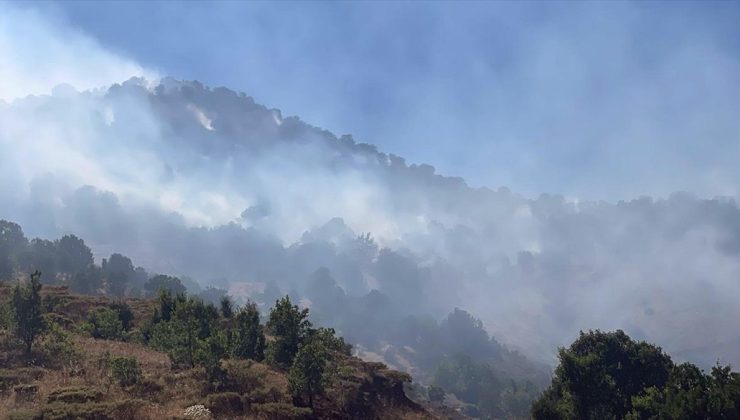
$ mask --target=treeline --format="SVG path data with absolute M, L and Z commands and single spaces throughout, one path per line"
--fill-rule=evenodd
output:
M 532 408 L 532 417 L 537 419 L 740 419 L 740 373 L 733 372 L 730 367 L 717 364 L 708 375 L 692 363 L 676 364 L 661 348 L 643 341 L 634 341 L 621 330 L 614 332 L 602 332 L 597 330 L 584 333 L 568 348 L 560 349 L 558 366 L 550 386 Z
M 70 290 L 77 293 L 91 295 L 102 294 L 119 297 L 128 296 L 155 296 L 160 289 L 166 289 L 175 294 L 186 292 L 186 287 L 179 278 L 161 274 L 151 275 L 143 268 L 135 266 L 130 258 L 116 252 L 104 259 L 100 265 L 95 264 L 92 251 L 81 238 L 74 235 L 66 235 L 56 240 L 49 240 L 37 238 L 29 240 L 18 224 L 0 219 L 0 281 L 9 281 L 14 279 L 17 274 L 38 272 L 43 273 L 42 282 L 46 284 L 63 284 L 69 286 Z
M 0 267 L 0 280 L 14 278 L 38 270 L 42 272 L 41 282 L 51 284 L 65 284 L 74 292 L 81 294 L 158 298 L 161 306 L 160 312 L 144 330 L 138 331 L 151 345 L 168 352 L 176 363 L 209 365 L 215 363 L 212 354 L 236 356 L 234 346 L 241 342 L 241 356 L 261 360 L 266 349 L 252 343 L 259 342 L 254 320 L 259 307 L 264 310 L 287 293 L 294 303 L 305 297 L 311 302 L 311 320 L 315 325 L 333 325 L 349 340 L 367 351 L 380 353 L 386 361 L 400 368 L 411 367 L 420 381 L 435 386 L 437 395 L 455 395 L 463 404 L 463 411 L 474 416 L 524 416 L 548 378 L 546 370 L 534 365 L 522 356 L 503 347 L 485 331 L 482 322 L 463 310 L 456 309 L 439 322 L 431 316 L 409 315 L 408 309 L 397 302 L 415 300 L 407 295 L 418 286 L 392 292 L 373 290 L 361 296 L 348 295 L 327 267 L 318 268 L 306 279 L 288 279 L 280 285 L 273 281 L 267 281 L 264 290 L 253 297 L 260 306 L 250 302 L 228 318 L 229 311 L 222 311 L 222 300 L 229 301 L 226 290 L 213 287 L 200 291 L 184 279 L 161 274 L 151 275 L 122 254 L 113 254 L 98 266 L 94 262 L 92 253 L 83 240 L 73 235 L 67 235 L 57 240 L 27 239 L 19 225 L 0 220 Z M 123 304 L 105 310 L 93 311 L 85 328 L 95 338 L 125 339 L 130 335 L 131 313 Z M 414 267 L 399 255 L 381 251 L 372 271 L 383 284 L 419 279 Z M 246 328 L 247 319 L 251 319 L 252 335 L 240 335 L 234 328 Z M 202 320 L 197 325 L 190 325 L 184 320 L 190 312 Z M 369 235 L 358 239 L 365 246 L 371 246 Z M 188 330 L 190 337 L 175 333 Z M 220 330 L 223 323 L 229 328 Z

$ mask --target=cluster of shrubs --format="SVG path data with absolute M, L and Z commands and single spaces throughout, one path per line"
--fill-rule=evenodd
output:
M 183 293 L 175 294 L 163 289 L 158 296 L 158 306 L 150 323 L 142 329 L 143 339 L 151 346 L 168 354 L 174 365 L 186 368 L 203 367 L 212 390 L 222 391 L 234 386 L 234 377 L 227 374 L 224 361 L 248 360 L 265 363 L 288 374 L 289 390 L 297 403 L 313 406 L 314 397 L 322 393 L 326 379 L 325 371 L 327 363 L 334 353 L 351 355 L 351 346 L 338 337 L 332 329 L 314 328 L 308 318 L 308 309 L 301 309 L 286 296 L 278 300 L 271 310 L 266 324 L 262 325 L 259 311 L 255 303 L 249 303 L 237 309 L 227 296 L 222 300 L 219 308 L 198 298 L 190 297 Z M 232 402 L 226 405 L 235 409 L 245 406 L 240 397 L 238 401 L 231 393 L 220 397 Z M 272 337 L 269 343 L 265 335 Z

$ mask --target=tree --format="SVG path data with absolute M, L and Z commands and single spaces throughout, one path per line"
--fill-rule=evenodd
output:
M 268 349 L 269 360 L 274 364 L 283 368 L 287 368 L 291 366 L 301 344 L 309 331 L 311 324 L 308 320 L 308 309 L 300 309 L 297 305 L 293 305 L 288 295 L 276 301 L 275 305 L 270 311 L 269 319 L 267 325 L 269 332 L 274 336 L 275 340 L 270 343 Z
M 19 254 L 25 250 L 28 245 L 28 242 L 20 226 L 14 223 L 3 220 L 0 220 L 0 280 L 4 279 L 11 280 Z
M 102 286 L 102 276 L 101 269 L 95 265 L 91 265 L 72 274 L 69 280 L 69 285 L 71 290 L 77 293 L 84 294 L 98 294 Z
M 234 311 L 233 304 L 231 298 L 227 295 L 225 295 L 221 298 L 220 303 L 221 315 L 226 319 L 231 319 L 234 315 Z
M 74 235 L 65 235 L 56 242 L 56 246 L 59 258 L 58 262 L 58 266 L 61 272 L 71 275 L 83 270 L 92 265 L 94 261 L 92 251 L 85 244 L 83 240 Z
M 57 276 L 58 266 L 58 254 L 56 244 L 52 241 L 36 238 L 30 241 L 30 243 L 26 251 L 19 256 L 19 268 L 26 272 L 32 272 L 37 270 L 43 273 L 45 283 L 54 283 Z
M 255 303 L 250 302 L 239 310 L 235 317 L 236 325 L 236 330 L 232 352 L 235 357 L 255 360 L 260 361 L 264 359 L 265 338 L 260 321 L 260 317 L 259 312 Z
M 289 389 L 298 397 L 304 394 L 308 396 L 309 402 L 309 407 L 313 407 L 314 396 L 323 392 L 324 386 L 324 373 L 327 361 L 327 351 L 319 340 L 312 339 L 300 347 L 296 355 L 288 374 Z
M 144 288 L 150 296 L 158 293 L 162 289 L 168 290 L 172 295 L 176 295 L 185 293 L 186 289 L 177 277 L 174 277 L 160 274 L 154 276 L 145 283 Z
M 106 278 L 109 292 L 115 296 L 124 296 L 129 279 L 133 278 L 135 273 L 133 263 L 129 258 L 117 253 L 113 253 L 107 260 L 103 258 L 102 265 L 102 271 Z
M 97 338 L 114 340 L 122 338 L 123 329 L 123 325 L 119 317 L 119 313 L 115 310 L 107 308 L 99 308 L 89 314 L 88 318 L 87 329 L 93 338 Z
M 669 376 L 674 366 L 669 356 L 664 353 L 661 348 L 645 342 L 635 342 L 621 330 L 614 332 L 602 332 L 598 330 L 585 333 L 581 332 L 580 337 L 568 348 L 559 350 L 560 363 L 555 372 L 552 384 L 535 404 L 532 413 L 534 418 L 624 418 L 633 408 L 633 398 L 639 396 L 648 388 L 662 389 L 669 380 Z
M 23 285 L 18 284 L 14 287 L 12 302 L 16 333 L 16 336 L 24 343 L 26 354 L 30 353 L 34 341 L 45 329 L 45 323 L 42 316 L 42 305 L 40 294 L 41 286 L 40 279 L 41 273 L 37 271 L 30 276 L 30 281 Z
M 130 307 L 125 301 L 121 300 L 113 302 L 109 305 L 111 309 L 117 312 L 119 320 L 121 321 L 122 327 L 124 331 L 130 330 L 133 325 L 134 316 L 133 312 Z

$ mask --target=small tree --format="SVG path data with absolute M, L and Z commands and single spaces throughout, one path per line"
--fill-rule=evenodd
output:
M 233 304 L 229 296 L 225 295 L 220 300 L 220 307 L 222 316 L 226 319 L 230 319 L 234 316 L 234 311 Z
M 240 309 L 235 318 L 236 322 L 236 331 L 232 353 L 235 357 L 251 359 L 258 361 L 263 360 L 264 356 L 265 338 L 260 321 L 260 317 L 259 312 L 255 303 L 251 302 L 244 307 Z
M 134 385 L 140 382 L 142 378 L 142 373 L 137 360 L 135 357 L 114 357 L 109 360 L 108 365 L 109 373 L 112 379 L 122 386 L 129 386 Z
M 123 296 L 126 290 L 127 285 L 129 281 L 134 275 L 134 267 L 132 262 L 129 258 L 117 253 L 113 253 L 108 260 L 103 259 L 102 264 L 102 270 L 106 278 L 109 293 L 115 296 Z
M 24 342 L 26 354 L 30 353 L 32 345 L 36 337 L 42 333 L 45 329 L 45 324 L 42 315 L 42 305 L 40 294 L 41 286 L 40 279 L 41 273 L 36 270 L 31 276 L 29 282 L 24 285 L 17 284 L 14 289 L 12 302 L 15 325 L 16 336 Z
M 314 396 L 323 392 L 324 386 L 324 372 L 328 358 L 326 350 L 319 340 L 312 339 L 302 346 L 296 355 L 288 374 L 289 388 L 298 398 L 304 394 L 309 398 L 309 406 L 313 408 L 313 402 Z
M 293 305 L 289 297 L 285 296 L 277 301 L 275 305 L 271 310 L 269 320 L 267 324 L 268 331 L 276 338 L 269 346 L 269 358 L 271 362 L 281 367 L 286 368 L 291 366 L 301 344 L 307 335 L 312 323 L 308 320 L 308 309 L 301 310 L 297 305 Z
M 122 338 L 123 329 L 123 325 L 118 312 L 115 310 L 107 308 L 100 308 L 90 313 L 86 327 L 92 337 L 96 338 L 116 340 Z

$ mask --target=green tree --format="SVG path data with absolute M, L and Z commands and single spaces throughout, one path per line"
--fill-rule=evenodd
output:
M 158 293 L 162 289 L 168 290 L 173 295 L 184 294 L 186 290 L 179 278 L 160 274 L 161 275 L 156 275 L 150 279 L 145 283 L 144 288 L 148 295 L 152 296 Z
M 109 293 L 115 296 L 124 296 L 129 279 L 133 278 L 135 274 L 133 263 L 129 258 L 117 253 L 113 253 L 108 259 L 103 259 L 102 264 L 102 271 L 107 281 L 107 285 Z
M 232 353 L 235 357 L 255 360 L 260 361 L 264 359 L 265 337 L 260 321 L 260 316 L 256 303 L 250 302 L 238 311 L 235 318 L 236 328 Z
M 87 268 L 94 263 L 92 251 L 86 245 L 83 240 L 74 235 L 66 235 L 56 241 L 56 245 L 58 256 L 58 266 L 61 272 L 72 275 Z
M 121 386 L 132 386 L 142 381 L 142 373 L 137 360 L 135 357 L 112 357 L 108 362 L 108 368 L 111 378 L 117 382 Z
M 301 309 L 291 301 L 288 295 L 276 301 L 275 306 L 271 309 L 267 326 L 268 331 L 274 336 L 274 340 L 268 345 L 268 358 L 272 364 L 285 368 L 290 368 L 301 344 L 307 335 L 311 325 L 308 319 L 308 309 Z
M 102 281 L 102 274 L 100 268 L 94 265 L 91 265 L 78 271 L 71 275 L 69 282 L 70 288 L 74 292 L 82 294 L 98 294 L 103 284 Z
M 123 329 L 123 325 L 120 319 L 118 311 L 108 308 L 100 308 L 90 313 L 86 327 L 92 337 L 96 338 L 116 340 L 122 338 Z
M 17 264 L 19 255 L 25 250 L 28 245 L 28 241 L 19 225 L 4 220 L 0 220 L 0 280 L 11 280 Z
M 53 241 L 36 238 L 31 240 L 26 251 L 19 256 L 19 268 L 26 272 L 41 271 L 44 275 L 44 281 L 47 283 L 54 283 L 57 276 L 58 268 L 58 257 L 57 246 Z
M 295 357 L 288 374 L 289 389 L 297 396 L 300 397 L 305 394 L 309 400 L 309 406 L 313 407 L 314 396 L 323 392 L 324 388 L 324 373 L 328 358 L 327 351 L 320 341 L 315 339 L 311 339 L 301 346 Z
M 654 387 L 661 390 L 668 382 L 670 373 L 674 366 L 669 356 L 664 353 L 661 348 L 645 342 L 635 342 L 621 330 L 614 332 L 602 332 L 597 330 L 586 333 L 581 332 L 580 337 L 568 348 L 559 349 L 560 363 L 555 372 L 552 384 L 535 404 L 532 413 L 534 418 L 620 418 L 624 418 L 632 409 L 633 398 L 642 394 L 647 388 Z
M 117 312 L 119 320 L 121 321 L 121 324 L 124 331 L 130 330 L 133 325 L 134 316 L 133 312 L 130 307 L 126 302 L 122 300 L 118 300 L 110 304 L 109 307 L 113 310 Z
M 234 310 L 233 303 L 231 299 L 228 295 L 224 295 L 220 300 L 220 305 L 221 315 L 226 319 L 231 319 L 234 314 Z
M 34 341 L 45 329 L 45 323 L 42 315 L 42 303 L 40 295 L 41 286 L 40 279 L 41 273 L 37 271 L 30 276 L 30 281 L 23 285 L 17 284 L 13 291 L 12 303 L 16 336 L 24 343 L 26 354 L 30 353 Z

